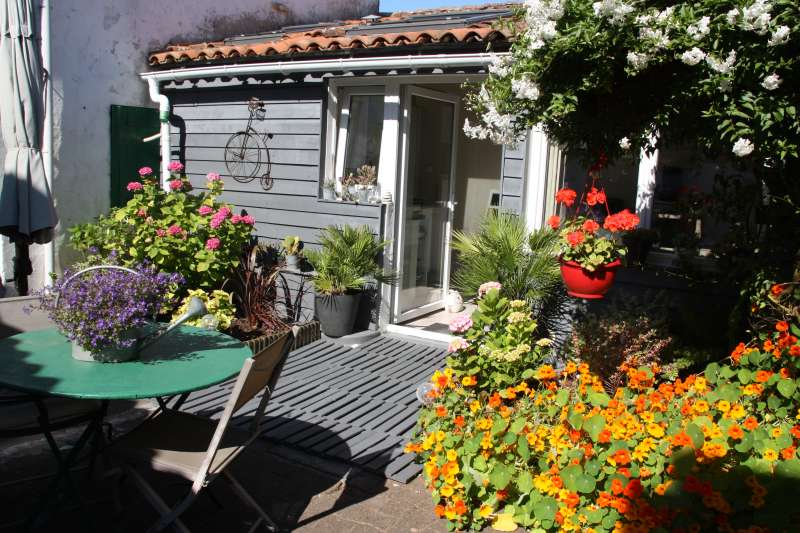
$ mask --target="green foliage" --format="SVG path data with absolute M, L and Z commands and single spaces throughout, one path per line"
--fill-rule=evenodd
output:
M 378 241 L 368 226 L 357 227 L 345 226 L 329 226 L 320 232 L 320 241 L 322 246 L 320 250 L 306 250 L 305 257 L 315 270 L 312 280 L 317 293 L 326 295 L 341 294 L 363 290 L 366 285 L 373 282 L 384 283 L 394 283 L 395 275 L 381 268 L 378 261 L 383 250 L 388 245 L 388 241 Z
M 252 217 L 233 215 L 231 207 L 216 200 L 222 191 L 222 182 L 217 178 L 208 180 L 208 192 L 189 194 L 191 186 L 186 178 L 173 173 L 173 186 L 169 192 L 163 190 L 154 177 L 146 176 L 128 185 L 135 193 L 124 207 L 115 208 L 92 223 L 75 225 L 69 230 L 71 243 L 77 250 L 88 256 L 96 255 L 104 257 L 114 253 L 119 264 L 130 266 L 147 260 L 164 272 L 177 272 L 186 279 L 186 288 L 214 289 L 222 286 L 238 263 L 244 245 L 249 241 L 252 230 Z
M 209 314 L 213 315 L 217 320 L 217 329 L 221 331 L 225 331 L 229 329 L 235 317 L 236 311 L 232 301 L 232 295 L 225 291 L 219 290 L 215 290 L 207 292 L 201 289 L 189 290 L 187 295 L 183 300 L 180 307 L 173 314 L 172 319 L 175 320 L 187 311 L 192 298 L 197 297 L 205 304 Z M 202 326 L 203 317 L 198 317 L 188 321 L 185 324 L 199 327 Z
M 466 295 L 477 295 L 480 286 L 491 279 L 499 282 L 503 288 L 503 294 L 512 300 L 518 299 L 527 301 L 546 336 L 554 327 L 566 301 L 561 279 L 558 261 L 559 237 L 555 232 L 545 229 L 528 232 L 524 222 L 519 216 L 506 212 L 491 210 L 485 216 L 476 234 L 469 234 L 457 231 L 453 234 L 452 248 L 457 252 L 457 267 L 453 275 L 453 286 Z
M 299 255 L 303 247 L 303 243 L 299 236 L 286 236 L 283 240 L 281 245 L 286 255 Z

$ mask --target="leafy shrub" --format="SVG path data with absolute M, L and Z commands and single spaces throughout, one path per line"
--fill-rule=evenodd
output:
M 178 162 L 172 162 L 173 172 L 169 191 L 163 190 L 149 168 L 140 169 L 141 181 L 132 181 L 126 187 L 135 194 L 124 207 L 112 209 L 108 215 L 98 217 L 96 222 L 77 225 L 69 229 L 72 246 L 84 254 L 106 256 L 113 252 L 118 253 L 118 261 L 123 265 L 128 266 L 147 260 L 166 272 L 177 272 L 185 278 L 187 288 L 219 289 L 238 263 L 242 248 L 250 238 L 254 219 L 248 215 L 234 215 L 231 206 L 216 201 L 223 188 L 223 184 L 217 173 L 208 174 L 208 192 L 190 195 L 191 186 L 185 176 L 178 173 L 184 168 Z
M 384 248 L 388 245 L 388 241 L 379 241 L 372 233 L 368 226 L 356 227 L 346 225 L 341 227 L 330 226 L 322 230 L 320 236 L 321 250 L 305 250 L 305 257 L 315 270 L 312 280 L 318 294 L 333 295 L 361 291 L 371 282 L 390 283 L 394 281 L 394 275 L 382 269 L 378 261 Z
M 196 297 L 203 301 L 206 306 L 208 313 L 216 318 L 217 322 L 217 329 L 224 332 L 230 328 L 235 317 L 236 310 L 232 302 L 232 295 L 226 291 L 220 290 L 215 290 L 207 292 L 201 289 L 188 290 L 188 294 L 183 300 L 180 306 L 173 314 L 173 321 L 187 311 L 192 298 Z M 187 325 L 200 327 L 203 323 L 203 317 L 197 317 L 186 322 Z
M 424 476 L 433 496 L 436 514 L 448 521 L 449 528 L 480 528 L 491 523 L 496 529 L 512 531 L 518 525 L 542 531 L 789 531 L 800 519 L 792 499 L 800 478 L 798 403 L 800 399 L 800 327 L 782 320 L 749 344 L 739 344 L 726 364 L 710 364 L 703 374 L 672 381 L 660 381 L 657 364 L 627 369 L 624 385 L 610 395 L 585 363 L 569 362 L 559 372 L 548 365 L 539 366 L 531 379 L 490 391 L 465 384 L 463 371 L 448 368 L 434 375 L 431 403 L 420 415 L 418 433 L 405 448 L 424 462 Z

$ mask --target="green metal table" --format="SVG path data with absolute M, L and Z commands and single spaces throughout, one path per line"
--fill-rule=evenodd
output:
M 227 380 L 239 372 L 246 358 L 252 355 L 251 350 L 241 342 L 225 334 L 188 326 L 181 326 L 161 340 L 147 347 L 137 360 L 118 363 L 79 362 L 71 357 L 71 343 L 54 328 L 23 333 L 0 340 L 0 386 L 36 395 L 46 395 L 102 401 L 101 415 L 90 422 L 66 457 L 61 457 L 56 446 L 54 452 L 59 465 L 59 470 L 48 489 L 48 496 L 40 502 L 48 502 L 64 483 L 74 489 L 68 472 L 90 439 L 101 436 L 102 420 L 110 400 L 127 400 L 154 398 L 164 407 L 162 398 L 179 395 L 178 405 L 187 394 Z M 40 412 L 40 423 L 47 425 L 47 413 Z

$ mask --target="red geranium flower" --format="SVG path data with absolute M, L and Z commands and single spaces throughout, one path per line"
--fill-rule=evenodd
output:
M 606 200 L 606 196 L 604 190 L 599 190 L 595 187 L 592 187 L 586 196 L 586 203 L 591 206 L 598 204 L 604 204 Z
M 596 232 L 600 227 L 600 226 L 595 220 L 591 219 L 587 219 L 582 226 L 583 231 L 587 233 L 592 234 Z
M 577 196 L 576 191 L 568 188 L 563 188 L 556 193 L 556 203 L 562 203 L 568 207 L 570 207 L 574 202 Z
M 585 240 L 585 234 L 581 231 L 574 231 L 567 234 L 567 240 L 572 247 L 574 247 L 581 243 Z
M 553 215 L 548 218 L 547 223 L 552 229 L 557 230 L 560 225 L 560 217 L 557 215 Z

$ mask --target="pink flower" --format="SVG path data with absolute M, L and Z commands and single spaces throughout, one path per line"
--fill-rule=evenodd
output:
M 133 181 L 128 183 L 126 189 L 129 191 L 138 191 L 143 189 L 143 187 L 142 183 Z
M 206 177 L 209 182 L 213 182 L 220 181 L 221 179 L 220 175 L 217 173 L 213 172 L 209 172 Z
M 454 333 L 464 333 L 472 327 L 473 323 L 470 317 L 466 315 L 458 315 L 451 320 L 449 324 L 449 330 Z
M 139 209 L 137 212 L 137 216 L 142 217 L 146 217 L 147 215 L 146 211 L 143 209 Z
M 183 182 L 180 180 L 172 180 L 170 181 L 169 182 L 169 186 L 171 190 L 175 191 L 180 190 L 183 186 Z
M 231 223 L 236 224 L 240 222 L 241 222 L 242 218 L 241 216 L 237 215 L 234 214 L 231 218 Z
M 178 161 L 171 161 L 168 166 L 168 170 L 171 172 L 179 172 L 183 170 L 184 169 L 184 165 Z
M 492 281 L 481 284 L 478 290 L 478 296 L 483 297 L 490 290 L 494 289 L 501 290 L 502 286 L 499 282 L 493 281 Z
M 246 224 L 249 225 L 254 225 L 255 223 L 255 218 L 250 215 L 246 215 L 241 217 L 241 221 Z
M 179 225 L 175 224 L 172 224 L 167 230 L 168 234 L 174 236 L 179 234 L 183 231 L 182 229 Z
M 223 223 L 224 219 L 225 218 L 220 218 L 216 216 L 210 220 L 209 224 L 212 229 L 216 229 L 217 228 Z
M 198 211 L 200 215 L 205 216 L 210 214 L 213 212 L 213 208 L 210 208 L 212 207 L 206 205 L 202 205 L 199 209 Z
M 147 166 L 143 166 L 145 167 L 141 167 L 138 171 L 139 175 L 143 177 L 151 175 L 153 171 L 152 168 L 151 168 Z
M 222 206 L 218 211 L 216 216 L 220 217 L 220 218 L 224 219 L 231 215 L 231 211 L 228 207 Z
M 160 228 L 156 230 L 156 233 L 158 237 L 163 237 L 166 235 L 166 231 Z
M 469 347 L 469 343 L 462 338 L 455 338 L 449 343 L 447 351 L 450 353 L 454 353 L 460 350 L 464 350 Z
M 214 250 L 218 249 L 221 243 L 220 239 L 215 237 L 207 240 L 206 245 L 206 249 L 210 250 Z

